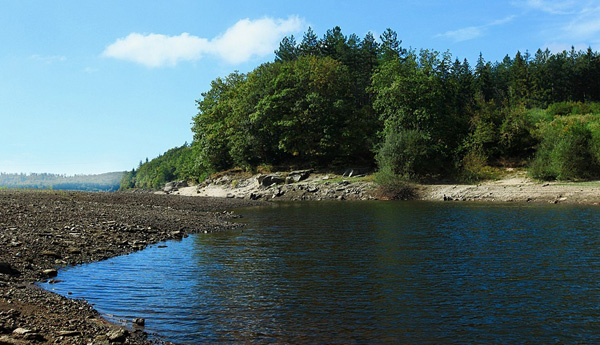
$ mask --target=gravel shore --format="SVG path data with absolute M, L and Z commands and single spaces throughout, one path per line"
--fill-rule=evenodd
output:
M 143 249 L 149 245 L 168 240 L 181 238 L 192 233 L 216 231 L 240 226 L 229 221 L 236 216 L 230 210 L 234 208 L 260 204 L 250 200 L 157 195 L 148 193 L 94 193 L 47 191 L 0 191 L 0 344 L 110 344 L 114 343 L 137 344 L 152 344 L 142 328 L 132 327 L 124 328 L 108 323 L 86 301 L 69 299 L 36 287 L 35 282 L 52 279 L 60 267 L 98 261 Z

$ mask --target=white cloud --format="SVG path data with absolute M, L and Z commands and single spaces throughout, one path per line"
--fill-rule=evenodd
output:
M 239 21 L 220 35 L 210 40 L 185 33 L 177 36 L 171 36 L 159 34 L 147 34 L 131 33 L 127 37 L 121 38 L 107 47 L 101 55 L 108 57 L 140 63 L 148 67 L 173 66 L 182 61 L 198 61 L 206 55 L 212 55 L 232 64 L 238 64 L 249 60 L 254 57 L 263 57 L 273 53 L 284 36 L 301 31 L 305 25 L 303 20 L 296 16 L 285 19 L 279 19 L 265 18 L 257 20 L 244 19 Z
M 513 20 L 516 16 L 509 16 L 483 25 L 477 26 L 472 26 L 455 30 L 444 32 L 446 33 L 436 35 L 435 37 L 442 37 L 450 39 L 456 42 L 460 42 L 469 40 L 477 38 L 483 36 L 488 28 L 491 27 L 505 24 Z
M 446 33 L 436 35 L 436 37 L 443 37 L 448 38 L 456 42 L 460 42 L 468 40 L 474 39 L 483 35 L 483 29 L 479 27 L 469 27 L 451 31 L 444 32 Z

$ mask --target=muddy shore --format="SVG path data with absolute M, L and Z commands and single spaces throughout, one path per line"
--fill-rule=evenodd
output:
M 152 344 L 143 328 L 133 326 L 124 328 L 108 323 L 85 301 L 69 299 L 41 289 L 35 286 L 35 282 L 52 279 L 60 267 L 98 261 L 143 249 L 149 245 L 168 240 L 181 238 L 191 233 L 210 232 L 240 226 L 229 221 L 236 216 L 228 211 L 234 208 L 260 204 L 256 201 L 235 199 L 162 196 L 146 193 L 93 193 L 46 191 L 0 191 L 0 344 L 111 344 L 115 343 L 136 344 Z

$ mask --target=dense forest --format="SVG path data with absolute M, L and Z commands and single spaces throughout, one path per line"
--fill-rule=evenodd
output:
M 344 35 L 339 27 L 334 27 L 319 38 L 310 28 L 299 42 L 292 36 L 284 38 L 275 53 L 275 61 L 262 64 L 247 74 L 235 72 L 223 78 L 217 78 L 197 102 L 198 112 L 193 119 L 194 142 L 169 151 L 156 159 L 140 165 L 125 176 L 121 187 L 157 187 L 172 179 L 202 179 L 211 173 L 236 167 L 254 171 L 258 167 L 307 167 L 333 169 L 351 166 L 373 167 L 379 170 L 379 174 L 412 181 L 425 181 L 446 178 L 465 181 L 474 181 L 491 177 L 494 167 L 527 166 L 532 177 L 543 179 L 584 179 L 600 177 L 600 103 L 600 55 L 591 49 L 553 53 L 546 49 L 534 53 L 520 52 L 496 62 L 486 61 L 482 54 L 474 64 L 452 57 L 451 52 L 405 49 L 393 30 L 387 29 L 378 40 L 370 33 L 363 38 Z
M 56 174 L 45 173 L 17 174 L 0 173 L 0 188 L 39 189 L 68 190 L 95 191 L 118 191 L 124 172 L 113 172 L 95 175 L 77 175 L 71 176 Z

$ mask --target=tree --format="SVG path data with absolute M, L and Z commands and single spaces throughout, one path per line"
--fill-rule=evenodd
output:
M 276 55 L 275 61 L 292 61 L 298 57 L 298 50 L 295 38 L 293 35 L 284 37 L 280 43 L 279 48 L 275 52 L 275 57 Z

